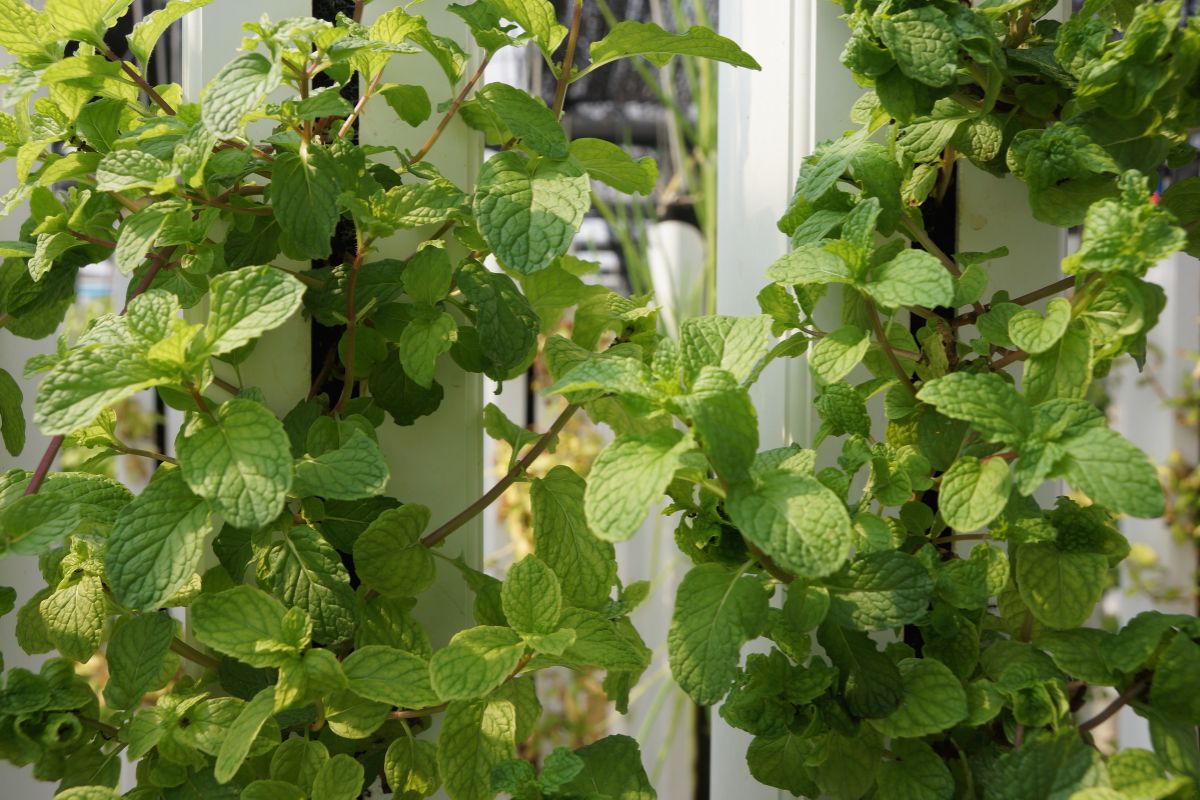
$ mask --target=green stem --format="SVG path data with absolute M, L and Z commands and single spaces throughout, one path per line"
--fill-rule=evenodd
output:
M 196 649 L 176 637 L 171 640 L 170 649 L 182 657 L 204 667 L 215 670 L 219 668 L 220 664 L 219 660 Z
M 911 378 L 900 363 L 898 358 L 888 339 L 883 325 L 875 305 L 872 300 L 865 300 L 865 306 L 871 321 L 877 339 L 894 371 L 908 391 L 915 397 L 917 391 Z
M 373 95 L 383 75 L 382 68 L 371 80 L 364 93 L 359 99 L 351 113 L 346 119 L 338 132 L 338 137 L 341 138 L 347 134 L 360 115 L 367 102 Z
M 82 726 L 99 732 L 108 739 L 113 740 L 117 739 L 121 731 L 116 727 L 92 718 L 77 715 L 77 719 Z
M 345 376 L 341 393 L 338 401 L 330 413 L 336 417 L 350 400 L 354 384 L 354 367 L 357 332 L 356 285 L 360 269 L 366 254 L 369 243 L 365 242 L 360 246 L 352 263 L 347 288 L 346 318 L 347 322 L 345 357 Z

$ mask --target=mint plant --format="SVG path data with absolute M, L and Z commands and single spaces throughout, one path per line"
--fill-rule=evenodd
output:
M 13 54 L 3 138 L 21 181 L 4 206 L 30 208 L 19 241 L 3 243 L 2 321 L 13 335 L 50 336 L 72 299 L 75 270 L 110 254 L 135 277 L 128 305 L 26 367 L 43 374 L 34 423 L 56 438 L 37 471 L 9 471 L 0 490 L 0 528 L 7 551 L 38 554 L 47 587 L 17 611 L 22 648 L 59 654 L 39 674 L 10 669 L 0 699 L 0 752 L 78 799 L 115 797 L 118 752 L 138 762 L 134 797 L 354 798 L 380 777 L 396 797 L 514 798 L 653 798 L 634 741 L 615 735 L 533 765 L 515 757 L 540 711 L 532 674 L 549 665 L 606 670 L 604 689 L 622 710 L 651 652 L 628 621 L 645 588 L 618 584 L 612 544 L 630 537 L 664 496 L 681 518 L 675 539 L 695 564 L 681 584 L 667 646 L 675 679 L 694 699 L 755 736 L 746 758 L 756 779 L 801 796 L 847 798 L 1182 798 L 1196 795 L 1200 630 L 1194 617 L 1145 613 L 1117 632 L 1086 624 L 1128 547 L 1114 518 L 1161 515 L 1164 495 L 1150 461 L 1109 426 L 1087 391 L 1118 357 L 1144 358 L 1145 338 L 1167 299 L 1143 275 L 1162 256 L 1199 246 L 1200 182 L 1180 181 L 1156 200 L 1148 175 L 1193 156 L 1185 133 L 1198 123 L 1200 24 L 1180 24 L 1181 3 L 1092 3 L 1065 25 L 1044 18 L 1052 3 L 845 3 L 852 32 L 843 60 L 869 90 L 854 108 L 855 131 L 822 146 L 804 165 L 783 228 L 795 249 L 768 269 L 760 316 L 690 319 L 675 340 L 659 335 L 654 308 L 584 284 L 567 248 L 588 207 L 591 179 L 631 193 L 653 185 L 653 167 L 599 141 L 569 141 L 557 121 L 569 81 L 617 58 L 698 55 L 753 69 L 754 59 L 706 28 L 671 35 L 652 25 L 622 21 L 576 65 L 579 2 L 567 29 L 544 0 L 484 0 L 456 7 L 484 53 L 531 42 L 560 75 L 553 107 L 508 87 L 484 87 L 458 47 L 409 13 L 249 23 L 244 50 L 197 99 L 145 83 L 141 70 L 164 26 L 200 2 L 177 0 L 130 35 L 133 64 L 106 50 L 101 35 L 128 3 L 57 0 L 42 12 L 5 0 L 0 42 Z M 544 435 L 533 435 L 489 410 L 488 429 L 520 452 L 507 476 L 481 499 L 436 529 L 420 498 L 389 499 L 376 429 L 436 412 L 441 396 L 433 366 L 443 359 L 505 381 L 541 357 L 568 407 Z M 960 253 L 929 233 L 959 160 L 1025 182 L 1036 218 L 1084 231 L 1060 281 L 1018 297 L 1004 289 L 1004 252 Z M 579 409 L 617 433 L 585 477 L 563 466 L 531 482 L 535 550 L 498 581 L 452 558 L 452 533 L 513 483 Z M 188 415 L 175 447 L 140 496 L 95 473 L 48 471 L 63 441 L 129 452 L 113 432 L 111 405 L 150 386 Z M 259 338 L 298 311 L 345 331 L 309 393 L 280 421 L 255 389 L 214 379 L 212 362 L 240 363 Z M 817 441 L 761 452 L 749 387 L 773 360 L 803 357 L 819 385 Z M 439 126 L 416 153 L 355 143 L 354 124 L 365 113 L 392 113 L 419 125 L 434 108 L 423 89 L 381 83 L 381 65 L 419 49 L 436 57 L 452 87 Z M 474 590 L 476 624 L 436 650 L 411 613 L 439 570 L 457 570 Z M 451 183 L 426 156 L 456 114 L 500 148 L 469 188 Z M 1100 753 L 1092 731 L 1125 705 L 1148 719 L 1155 749 Z M 406 260 L 375 258 L 374 245 L 402 228 L 429 234 Z M 0 382 L 5 444 L 17 449 L 24 434 L 12 381 Z M 110 672 L 101 693 L 73 670 L 101 649 Z M 1117 692 L 1098 715 L 1077 714 L 1095 686 Z M 195 642 L 185 642 L 167 609 L 186 609 Z M 1046 503 L 1038 489 L 1062 479 L 1073 495 Z M 572 337 L 541 335 L 573 308 Z M 248 119 L 275 121 L 266 139 L 249 138 Z M 288 275 L 283 258 L 332 264 Z M 340 253 L 335 232 L 351 223 L 354 247 Z M 353 80 L 362 88 L 353 106 L 336 91 Z M 840 306 L 838 327 L 822 326 L 829 304 Z M 873 424 L 870 401 L 882 403 L 887 425 Z

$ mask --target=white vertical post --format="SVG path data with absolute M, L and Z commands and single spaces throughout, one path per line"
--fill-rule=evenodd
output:
M 765 269 L 788 250 L 788 241 L 775 224 L 788 207 L 799 165 L 821 140 L 834 138 L 850 126 L 848 115 L 853 102 L 862 92 L 838 60 L 848 32 L 836 6 L 822 0 L 725 0 L 720 9 L 720 32 L 737 42 L 763 65 L 761 73 L 721 66 L 719 73 L 717 299 L 718 313 L 740 315 L 760 313 L 755 296 L 766 283 Z M 769 367 L 751 392 L 759 415 L 761 448 L 771 448 L 795 441 L 807 442 L 815 430 L 811 410 L 812 387 L 804 363 L 786 359 Z M 775 800 L 789 795 L 759 784 L 749 775 L 744 756 L 751 737 L 728 726 L 714 712 L 712 720 L 711 796 L 744 800 Z

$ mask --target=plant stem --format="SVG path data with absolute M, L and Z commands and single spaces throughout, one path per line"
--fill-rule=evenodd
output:
M 347 134 L 360 115 L 367 102 L 372 96 L 382 77 L 383 72 L 382 68 L 371 80 L 364 93 L 358 100 L 350 115 L 346 118 L 338 132 L 338 137 L 341 138 Z
M 120 731 L 117 727 L 111 725 L 92 718 L 77 715 L 77 719 L 82 726 L 100 732 L 105 738 L 114 740 L 118 738 Z
M 449 703 L 444 703 L 437 706 L 429 707 L 421 709 L 408 709 L 392 711 L 387 717 L 394 720 L 419 718 L 428 716 L 445 711 L 448 707 Z
M 743 536 L 744 541 L 748 550 L 769 574 L 781 583 L 786 585 L 794 582 L 795 577 L 783 570 L 764 552 L 758 547 Z
M 980 541 L 992 539 L 989 533 L 975 533 L 973 534 L 961 534 L 949 535 L 933 539 L 931 543 L 935 545 L 963 541 Z
M 1092 718 L 1080 724 L 1078 729 L 1081 736 L 1102 724 L 1114 715 L 1123 707 L 1135 699 L 1146 690 L 1149 684 L 1148 679 L 1143 677 L 1133 683 L 1107 706 Z
M 989 364 L 989 369 L 996 371 L 1016 362 L 1024 360 L 1028 358 L 1029 354 L 1020 350 L 1015 350 L 1007 352 L 1007 354 Z
M 72 230 L 66 231 L 74 237 L 82 241 L 99 246 L 102 246 L 111 249 L 115 248 L 116 242 L 105 239 L 95 237 Z
M 572 21 L 565 54 L 559 73 L 553 109 L 556 118 L 560 118 L 565 104 L 567 89 L 570 83 L 572 67 L 581 23 L 583 7 L 583 0 L 574 0 Z
M 175 250 L 175 246 L 171 246 L 150 255 L 151 265 L 135 287 L 120 314 L 124 315 L 128 309 L 129 302 L 147 290 L 160 270 L 165 267 Z
M 426 142 L 413 156 L 411 162 L 421 161 L 429 152 L 436 143 L 470 92 L 481 77 L 493 55 L 489 52 L 484 58 L 456 98 Z
M 961 276 L 961 270 L 955 261 L 940 248 L 928 235 L 922 228 L 905 215 L 901 215 L 901 223 L 913 241 L 917 242 L 925 250 L 939 259 L 950 273 L 956 277 Z
M 355 0 L 352 19 L 357 23 L 361 23 L 362 21 L 366 0 Z
M 176 459 L 159 452 L 136 448 L 132 448 L 122 445 L 117 448 L 121 454 L 142 457 L 166 463 L 176 464 Z
M 211 419 L 215 418 L 210 408 L 197 387 L 193 384 L 188 384 L 186 388 L 199 409 L 203 413 Z
M 143 92 L 169 116 L 175 116 L 176 112 L 154 88 L 147 82 L 143 76 L 126 61 L 118 56 L 111 48 L 106 48 L 105 55 L 112 61 L 119 64 L 127 76 L 140 87 Z
M 891 346 L 876 307 L 873 301 L 865 300 L 865 305 L 878 341 L 894 371 L 911 394 L 915 396 L 917 392 L 911 378 L 900 363 L 898 358 Z
M 359 249 L 352 263 L 347 286 L 347 305 L 346 317 L 347 323 L 345 356 L 344 360 L 346 372 L 339 400 L 331 411 L 331 415 L 339 414 L 351 397 L 354 383 L 354 367 L 357 329 L 356 286 L 359 272 L 366 253 L 366 242 Z
M 480 498 L 436 530 L 421 539 L 421 543 L 426 547 L 433 547 L 476 516 L 493 502 L 514 482 L 519 478 L 532 463 L 549 445 L 578 409 L 579 405 L 569 404 L 550 427 L 513 467 L 508 473 Z
M 1007 302 L 1020 306 L 1024 306 L 1067 290 L 1073 287 L 1075 283 L 1075 277 L 1067 277 L 1036 290 L 1008 301 Z M 951 325 L 957 327 L 973 323 L 983 314 L 974 311 L 957 316 Z M 984 314 L 991 309 L 990 305 L 984 308 Z
M 232 395 L 238 395 L 241 390 L 239 387 L 215 375 L 212 378 L 212 384 Z
M 201 666 L 214 670 L 219 668 L 220 664 L 219 660 L 200 651 L 199 651 L 177 637 L 172 639 L 170 649 L 182 657 L 191 661 Z
M 59 435 L 52 438 L 33 474 L 24 492 L 25 496 L 36 494 L 44 481 L 54 460 L 62 446 L 65 436 Z

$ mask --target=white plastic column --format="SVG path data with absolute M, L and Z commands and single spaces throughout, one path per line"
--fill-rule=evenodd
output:
M 480 383 L 477 376 L 463 374 L 445 358 L 436 377 L 445 389 L 445 400 L 436 414 L 402 429 L 387 421 L 380 432 L 380 443 L 392 473 L 388 493 L 406 502 L 419 502 L 430 507 L 436 527 L 482 494 Z M 242 37 L 241 24 L 267 14 L 271 19 L 312 15 L 310 0 L 260 0 L 252 4 L 230 0 L 219 0 L 184 19 L 184 88 L 188 99 L 196 99 L 208 79 L 235 55 Z M 247 385 L 261 386 L 273 411 L 284 413 L 307 392 L 310 381 L 309 325 L 298 316 L 281 329 L 264 338 L 240 371 Z M 469 624 L 473 596 L 457 576 L 444 571 L 435 586 L 423 596 L 415 612 L 426 625 L 436 646 L 443 644 L 453 632 Z M 448 178 L 464 186 L 472 186 L 481 159 L 482 141 L 457 121 L 442 135 L 432 154 Z M 401 122 L 380 98 L 369 103 L 360 120 L 360 141 L 416 150 L 435 126 L 437 117 L 416 130 Z M 432 57 L 423 54 L 397 56 L 383 80 L 425 85 L 435 103 L 454 92 Z M 445 11 L 449 0 L 427 0 L 417 11 L 427 17 L 434 32 L 454 37 L 469 54 L 473 47 L 463 21 Z M 480 562 L 480 529 L 477 520 L 455 534 L 446 547 L 453 554 L 463 553 L 472 565 Z M 423 237 L 420 232 L 394 237 L 379 244 L 377 257 L 407 257 Z M 399 4 L 396 0 L 377 0 L 367 7 L 366 23 Z

